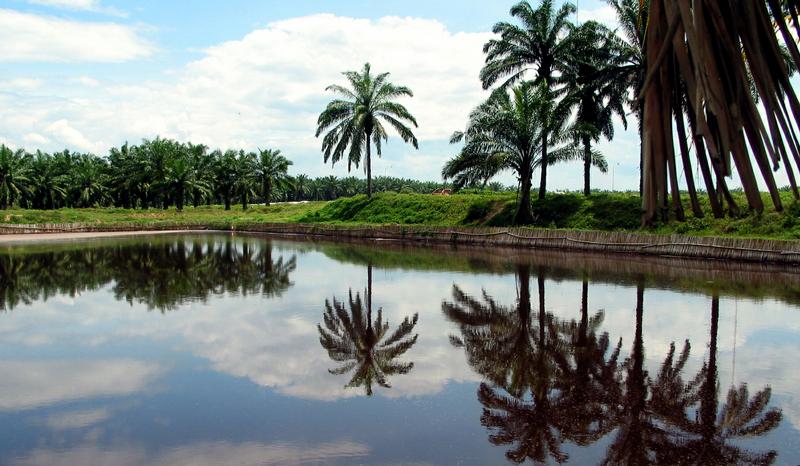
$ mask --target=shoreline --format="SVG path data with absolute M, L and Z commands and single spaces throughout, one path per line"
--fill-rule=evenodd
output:
M 800 264 L 800 241 L 731 238 L 721 237 L 698 237 L 679 235 L 651 235 L 638 233 L 520 228 L 396 226 L 346 226 L 323 224 L 254 223 L 226 225 L 174 224 L 135 225 L 127 224 L 72 224 L 16 225 L 0 224 L 0 245 L 21 242 L 83 239 L 124 236 L 217 231 L 224 232 L 245 232 L 297 237 L 319 237 L 337 239 L 383 241 L 387 240 L 411 243 L 463 244 L 482 246 L 499 246 L 531 250 L 583 251 L 617 255 L 660 256 L 757 263 Z

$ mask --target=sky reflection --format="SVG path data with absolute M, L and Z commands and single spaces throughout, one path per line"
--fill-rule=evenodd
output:
M 198 235 L 7 247 L 0 251 L 0 269 L 15 273 L 0 279 L 0 374 L 0 464 L 350 464 L 492 464 L 503 463 L 509 444 L 490 441 L 500 425 L 480 413 L 489 405 L 494 410 L 528 389 L 508 385 L 511 375 L 489 374 L 513 358 L 490 346 L 470 353 L 464 331 L 482 326 L 463 327 L 442 309 L 443 303 L 454 303 L 454 285 L 465 299 L 513 309 L 527 296 L 531 304 L 527 327 L 535 334 L 540 324 L 561 342 L 604 341 L 606 362 L 619 344 L 615 377 L 623 393 L 631 364 L 638 359 L 644 374 L 656 381 L 674 342 L 676 361 L 686 340 L 692 345 L 681 371 L 684 385 L 707 368 L 713 351 L 719 410 L 723 409 L 729 389 L 748 384 L 750 398 L 770 386 L 771 396 L 763 412 L 780 409 L 783 421 L 760 436 L 733 441 L 737 447 L 777 453 L 776 464 L 799 462 L 800 381 L 793 368 L 800 351 L 800 315 L 794 301 L 800 282 L 793 274 L 775 273 L 774 284 L 759 279 L 763 271 L 714 271 L 714 279 L 680 280 L 657 272 L 666 265 L 654 264 L 652 273 L 605 270 L 590 256 L 581 268 L 544 257 L 414 249 L 386 245 L 372 246 L 296 243 L 246 236 Z M 369 398 L 362 385 L 346 388 L 356 372 L 340 375 L 329 372 L 347 361 L 321 345 L 318 324 L 325 328 L 326 304 L 338 300 L 349 314 L 349 291 L 364 299 L 370 280 L 372 316 L 390 324 L 383 341 L 416 315 L 418 322 L 399 341 L 416 337 L 395 360 L 414 367 L 387 376 L 387 388 L 373 382 Z M 560 452 L 576 463 L 598 463 L 608 452 L 620 432 L 587 427 L 596 438 L 555 431 L 551 435 Z M 589 419 L 592 412 L 610 414 L 604 395 L 594 401 L 575 399 L 575 419 Z M 592 361 L 593 356 L 579 364 L 572 348 L 569 365 L 556 361 L 525 376 L 532 380 Z M 597 324 L 592 337 L 579 335 L 583 315 Z M 505 334 L 482 333 L 474 343 L 501 341 Z M 690 421 L 701 404 L 699 399 L 685 410 Z M 645 299 L 643 313 L 637 313 L 638 285 Z M 535 353 L 522 353 L 521 362 L 536 361 Z M 135 270 L 153 270 L 153 279 Z M 714 324 L 715 346 L 708 344 Z M 737 280 L 754 277 L 745 287 Z M 527 292 L 521 276 L 529 277 Z

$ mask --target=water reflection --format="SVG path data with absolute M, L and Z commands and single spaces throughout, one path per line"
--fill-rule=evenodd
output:
M 147 242 L 121 243 L 115 246 L 87 247 L 81 244 L 66 244 L 55 250 L 32 248 L 0 254 L 0 310 L 12 310 L 21 305 L 62 295 L 74 296 L 86 291 L 96 290 L 110 283 L 116 299 L 132 303 L 143 303 L 150 309 L 171 310 L 183 303 L 193 300 L 205 301 L 210 296 L 224 293 L 255 294 L 274 296 L 285 292 L 292 284 L 290 277 L 296 266 L 296 256 L 291 256 L 288 260 L 272 257 L 273 249 L 270 241 L 215 236 L 206 238 L 178 239 L 160 238 Z
M 755 451 L 733 443 L 737 439 L 766 435 L 778 427 L 782 419 L 781 409 L 769 406 L 771 391 L 769 385 L 751 396 L 747 384 L 729 388 L 726 403 L 720 407 L 717 359 L 717 339 L 719 316 L 719 296 L 715 293 L 712 299 L 708 358 L 695 376 L 686 379 L 683 373 L 691 351 L 690 341 L 686 340 L 679 355 L 673 342 L 657 374 L 652 378 L 645 367 L 645 348 L 643 332 L 645 277 L 637 279 L 634 334 L 630 351 L 622 363 L 618 363 L 623 339 L 613 348 L 608 333 L 600 332 L 604 317 L 603 310 L 590 315 L 588 303 L 588 278 L 582 280 L 580 319 L 567 321 L 547 312 L 544 269 L 537 270 L 538 311 L 531 310 L 531 265 L 516 265 L 517 300 L 515 306 L 503 306 L 484 291 L 480 298 L 468 295 L 457 285 L 453 286 L 452 301 L 442 302 L 444 316 L 459 327 L 460 334 L 450 337 L 452 345 L 463 349 L 473 370 L 485 379 L 478 388 L 477 398 L 483 407 L 481 423 L 488 431 L 491 444 L 509 447 L 505 455 L 509 461 L 520 464 L 529 460 L 535 463 L 567 462 L 566 443 L 586 447 L 608 436 L 609 440 L 602 464 L 772 464 L 776 458 L 776 451 Z
M 323 317 L 325 328 L 318 323 L 319 341 L 332 361 L 342 363 L 338 368 L 328 370 L 331 374 L 340 375 L 352 372 L 352 376 L 345 388 L 363 387 L 367 396 L 373 396 L 373 382 L 384 388 L 390 388 L 388 377 L 393 375 L 406 374 L 414 367 L 413 362 L 400 362 L 395 360 L 405 353 L 416 343 L 418 335 L 409 336 L 418 322 L 418 313 L 410 319 L 406 317 L 394 332 L 387 339 L 387 333 L 390 327 L 389 322 L 383 320 L 383 310 L 379 307 L 376 320 L 372 320 L 372 264 L 367 267 L 368 279 L 365 292 L 366 306 L 366 313 L 359 293 L 354 298 L 351 289 L 349 293 L 349 311 L 345 308 L 345 304 L 335 299 L 325 301 L 325 311 Z

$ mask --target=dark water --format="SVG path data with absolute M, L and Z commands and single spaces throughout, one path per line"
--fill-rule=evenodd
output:
M 319 244 L 227 235 L 205 235 L 103 240 L 0 247 L 0 465 L 330 464 L 421 465 L 484 465 L 540 462 L 582 464 L 800 464 L 800 275 L 790 270 L 666 260 L 620 259 L 548 252 L 526 255 L 515 251 L 430 250 L 383 243 L 375 245 Z

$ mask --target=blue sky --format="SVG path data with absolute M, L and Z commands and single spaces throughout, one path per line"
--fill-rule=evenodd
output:
M 512 1 L 337 0 L 257 1 L 153 1 L 128 2 L 108 0 L 2 0 L 0 8 L 0 114 L 0 142 L 33 150 L 75 150 L 104 154 L 109 147 L 158 135 L 224 148 L 279 147 L 294 162 L 293 173 L 346 175 L 346 166 L 325 166 L 314 134 L 316 117 L 329 97 L 323 88 L 342 79 L 340 73 L 370 61 L 376 70 L 392 72 L 393 81 L 410 86 L 417 94 L 406 103 L 420 122 L 418 151 L 391 137 L 382 158 L 374 163 L 374 172 L 439 181 L 441 166 L 456 150 L 446 142 L 451 132 L 463 128 L 468 112 L 486 96 L 476 76 L 483 62 L 481 47 L 490 36 L 491 24 L 507 18 Z M 612 167 L 615 188 L 637 188 L 638 137 L 620 126 L 614 141 L 600 144 Z M 553 169 L 550 185 L 555 189 L 580 189 L 582 168 L 575 162 Z M 614 27 L 613 13 L 602 1 L 581 0 L 579 20 L 598 19 Z M 594 173 L 596 188 L 611 188 L 612 174 Z M 500 180 L 511 185 L 515 180 L 509 173 Z

